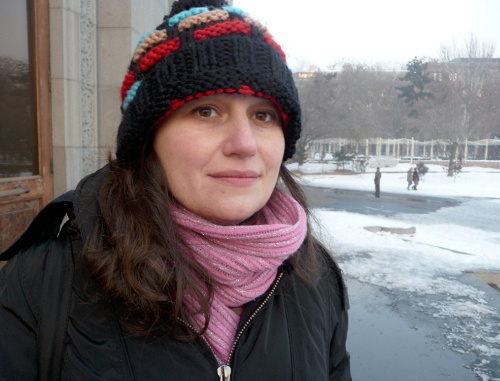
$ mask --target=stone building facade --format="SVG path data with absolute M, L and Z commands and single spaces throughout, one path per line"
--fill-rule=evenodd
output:
M 117 127 L 120 120 L 120 107 L 119 91 L 132 52 L 141 36 L 160 23 L 164 14 L 168 13 L 169 1 L 165 0 L 51 0 L 49 5 L 50 9 L 50 68 L 51 74 L 53 175 L 54 195 L 58 195 L 69 189 L 74 188 L 82 177 L 96 170 L 104 164 L 109 151 L 113 150 Z

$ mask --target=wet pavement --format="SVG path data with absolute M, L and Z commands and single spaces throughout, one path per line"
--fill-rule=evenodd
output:
M 408 191 L 409 194 L 383 193 L 380 198 L 376 198 L 373 194 L 369 192 L 352 190 L 309 187 L 303 187 L 306 193 L 311 208 L 320 207 L 327 210 L 344 211 L 364 214 L 379 215 L 387 217 L 402 213 L 414 213 L 423 214 L 433 212 L 444 207 L 453 207 L 460 204 L 461 200 L 439 197 L 418 196 L 418 191 Z
M 472 345 L 466 341 L 472 331 L 483 329 L 499 330 L 500 316 L 490 316 L 480 323 L 472 319 L 447 317 L 433 318 L 433 305 L 441 303 L 448 295 L 438 295 L 431 297 L 394 290 L 389 290 L 358 281 L 347 274 L 346 278 L 351 304 L 348 349 L 351 353 L 353 381 L 410 381 L 415 380 L 438 381 L 458 381 L 467 380 L 500 381 L 500 359 L 493 360 L 471 350 Z M 310 206 L 314 208 L 388 217 L 404 214 L 415 214 L 421 216 L 435 212 L 432 217 L 447 220 L 459 218 L 464 224 L 494 232 L 498 225 L 498 214 L 491 211 L 491 205 L 486 200 L 421 196 L 411 191 L 406 194 L 382 194 L 382 198 L 375 198 L 372 193 L 352 190 L 304 187 Z M 500 312 L 500 293 L 471 273 L 465 273 L 459 279 L 461 283 L 483 291 L 488 304 Z M 473 203 L 473 208 L 481 218 L 477 220 L 464 214 Z M 500 332 L 487 332 L 494 336 Z
M 351 354 L 351 365 L 353 380 L 362 381 L 432 381 L 436 380 L 463 381 L 472 381 L 476 380 L 472 371 L 466 368 L 466 364 L 472 360 L 463 355 L 447 349 L 440 329 L 435 326 L 434 322 L 423 316 L 410 316 L 392 308 L 393 299 L 378 288 L 347 278 L 351 306 L 350 313 L 350 327 L 348 341 L 348 348 Z

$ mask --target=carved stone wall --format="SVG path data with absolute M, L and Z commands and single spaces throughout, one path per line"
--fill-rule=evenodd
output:
M 97 131 L 97 104 L 96 63 L 97 59 L 96 54 L 96 5 L 94 0 L 81 0 L 80 5 L 80 52 L 81 58 L 80 62 L 81 78 L 81 112 L 82 134 L 82 175 L 86 175 L 95 171 L 98 167 L 97 146 L 98 148 Z
M 133 50 L 141 35 L 156 27 L 170 8 L 171 1 L 164 0 L 50 0 L 51 89 L 52 93 L 52 117 L 54 192 L 55 196 L 75 187 L 81 178 L 97 169 L 105 163 L 108 152 L 114 152 L 116 132 L 121 118 L 119 92 Z
M 121 118 L 120 105 L 120 88 L 133 52 L 141 36 L 155 28 L 161 21 L 170 8 L 169 1 L 165 0 L 97 0 L 97 17 L 98 23 L 97 27 L 98 45 L 98 109 L 99 159 L 101 165 L 105 163 L 108 153 L 115 151 L 115 143 L 118 126 Z
M 52 109 L 52 127 L 54 190 L 55 196 L 75 187 L 81 178 L 97 169 L 96 151 L 98 146 L 97 133 L 96 60 L 96 15 L 95 0 L 51 0 L 49 6 L 50 15 L 51 75 Z

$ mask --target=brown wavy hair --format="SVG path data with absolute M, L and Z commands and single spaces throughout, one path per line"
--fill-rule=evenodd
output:
M 203 333 L 208 324 L 211 299 L 213 295 L 210 276 L 197 262 L 180 250 L 177 231 L 169 211 L 174 200 L 167 187 L 163 169 L 152 147 L 144 147 L 141 159 L 133 166 L 124 165 L 110 158 L 109 170 L 98 196 L 101 214 L 83 251 L 84 258 L 90 269 L 91 279 L 97 284 L 100 291 L 99 298 L 119 303 L 121 322 L 129 333 L 135 335 L 155 335 L 170 334 L 179 339 L 189 339 L 195 336 L 176 330 L 180 319 L 186 319 L 182 306 L 182 299 L 187 287 L 191 288 L 199 300 L 206 323 Z M 318 243 L 311 234 L 308 222 L 307 236 L 302 247 L 289 261 L 296 273 L 308 284 L 314 283 L 323 265 Z M 283 163 L 280 169 L 280 179 L 293 198 L 303 206 L 309 216 L 305 195 Z M 195 276 L 205 282 L 209 291 L 207 296 L 192 280 Z

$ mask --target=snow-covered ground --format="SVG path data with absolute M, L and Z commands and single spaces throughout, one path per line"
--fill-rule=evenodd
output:
M 417 193 L 429 196 L 474 197 L 486 197 L 500 199 L 500 169 L 473 167 L 466 167 L 457 176 L 447 177 L 444 167 L 437 165 L 426 165 L 430 170 L 425 176 L 421 176 Z M 336 165 L 330 164 L 313 163 L 301 165 L 300 170 L 304 181 L 314 186 L 374 191 L 373 178 L 374 168 L 368 168 L 364 174 L 346 175 L 327 175 L 336 169 Z M 382 176 L 381 183 L 381 192 L 394 193 L 408 193 L 407 188 L 406 173 L 413 165 L 405 163 L 386 168 L 381 167 Z M 291 164 L 287 167 L 295 172 L 298 168 L 297 164 Z
M 316 228 L 322 240 L 330 246 L 346 275 L 364 283 L 380 287 L 400 298 L 411 300 L 410 307 L 417 313 L 424 313 L 437 320 L 442 327 L 446 343 L 456 352 L 473 354 L 477 357 L 470 366 L 480 380 L 500 380 L 500 322 L 498 306 L 491 302 L 483 290 L 463 282 L 461 278 L 464 273 L 480 270 L 500 273 L 500 170 L 468 167 L 455 177 L 447 177 L 442 166 L 428 165 L 429 171 L 421 180 L 417 191 L 407 191 L 406 173 L 410 164 L 398 164 L 393 167 L 381 168 L 381 203 L 388 193 L 402 193 L 431 196 L 443 196 L 460 199 L 459 206 L 442 208 L 432 213 L 404 214 L 388 217 L 318 209 L 314 211 L 321 226 Z M 313 186 L 373 191 L 373 168 L 368 168 L 366 174 L 344 175 L 330 174 L 335 166 L 326 164 L 305 164 L 300 167 L 302 183 Z M 375 233 L 365 230 L 365 226 L 404 227 L 416 227 L 416 233 L 411 235 L 392 234 L 387 232 Z M 288 169 L 297 170 L 297 165 L 291 164 Z

